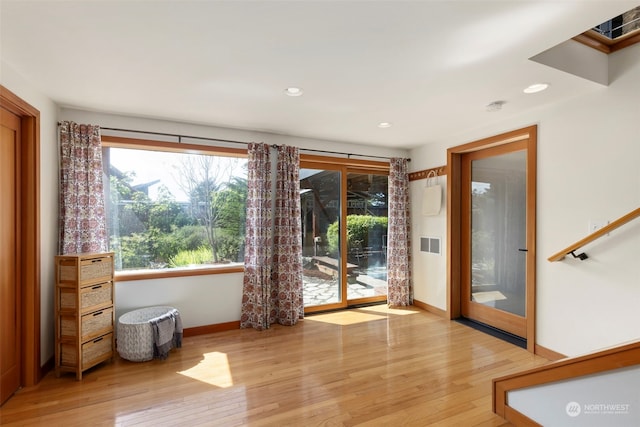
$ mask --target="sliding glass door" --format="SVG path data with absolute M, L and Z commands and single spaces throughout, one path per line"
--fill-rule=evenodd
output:
M 387 300 L 387 276 L 386 272 L 388 175 L 379 172 L 373 173 L 367 170 L 356 170 L 346 166 L 302 161 L 300 175 L 303 257 L 304 306 L 307 312 L 341 308 L 351 305 Z

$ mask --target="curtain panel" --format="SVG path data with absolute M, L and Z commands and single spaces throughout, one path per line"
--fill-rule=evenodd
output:
M 253 328 L 261 330 L 269 327 L 270 278 L 271 274 L 272 239 L 272 193 L 270 148 L 267 144 L 259 143 L 251 143 L 248 147 L 248 172 L 246 214 L 245 245 L 243 289 L 240 324 L 241 328 Z
M 294 325 L 304 316 L 302 270 L 301 218 L 299 184 L 299 149 L 295 147 L 279 146 L 277 154 L 275 185 L 275 199 L 273 198 L 270 150 L 268 144 L 249 144 L 248 157 L 248 186 L 245 255 L 245 273 L 243 281 L 243 292 L 241 312 L 241 328 L 267 329 L 271 324 Z
M 413 302 L 413 292 L 411 278 L 411 258 L 409 189 L 408 168 L 408 159 L 392 158 L 390 162 L 389 189 L 388 245 L 387 262 L 388 284 L 388 306 L 410 306 Z
M 300 160 L 299 149 L 296 147 L 278 146 L 275 209 L 274 244 L 272 283 L 272 313 L 277 318 L 271 319 L 271 323 L 277 322 L 284 325 L 294 325 L 304 316 L 302 265 L 302 242 L 299 167 Z
M 103 187 L 102 150 L 99 126 L 79 124 L 66 121 L 60 124 L 59 129 L 60 158 L 59 189 L 59 254 L 98 252 L 108 251 L 108 238 Z

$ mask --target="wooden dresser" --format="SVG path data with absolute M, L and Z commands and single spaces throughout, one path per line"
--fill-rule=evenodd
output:
M 114 253 L 75 254 L 61 255 L 55 257 L 55 365 L 56 377 L 63 372 L 74 372 L 78 380 L 82 379 L 82 372 L 115 356 L 115 338 L 114 329 L 115 321 L 114 300 Z

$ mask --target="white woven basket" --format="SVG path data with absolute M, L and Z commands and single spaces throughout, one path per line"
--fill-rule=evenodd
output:
M 153 331 L 149 321 L 170 312 L 175 307 L 167 306 L 155 306 L 138 309 L 121 315 L 118 321 L 117 328 L 117 350 L 120 356 L 124 359 L 137 362 L 148 361 L 153 359 Z

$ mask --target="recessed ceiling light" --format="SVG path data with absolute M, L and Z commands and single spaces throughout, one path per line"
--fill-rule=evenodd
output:
M 286 95 L 294 97 L 296 96 L 300 96 L 303 94 L 303 90 L 301 88 L 297 87 L 288 87 L 290 88 L 286 88 L 285 91 Z
M 540 92 L 546 90 L 549 86 L 549 84 L 545 83 L 537 83 L 531 85 L 524 89 L 524 93 L 530 94 Z
M 389 128 L 393 125 L 389 122 L 380 122 L 378 125 L 379 128 Z

